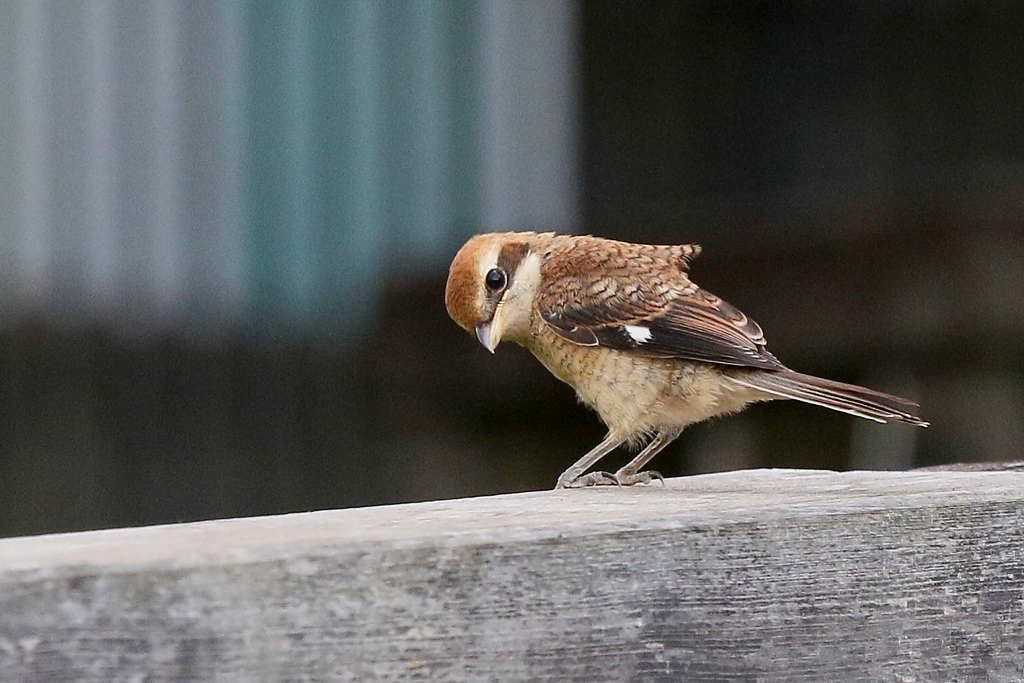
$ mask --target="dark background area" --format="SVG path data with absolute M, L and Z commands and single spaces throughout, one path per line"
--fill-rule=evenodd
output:
M 762 324 L 773 353 L 794 369 L 911 396 L 933 427 L 879 426 L 809 406 L 777 402 L 691 429 L 652 464 L 666 476 L 739 467 L 887 468 L 1020 458 L 1024 430 L 1024 9 L 1004 2 L 639 2 L 584 0 L 575 8 L 582 232 L 633 241 L 701 244 L 705 250 L 693 269 L 694 279 Z M 442 302 L 447 260 L 476 225 L 445 237 L 437 266 L 418 272 L 390 262 L 379 278 L 381 304 L 356 339 L 333 317 L 336 338 L 254 334 L 243 325 L 206 339 L 167 331 L 127 335 L 106 324 L 53 325 L 45 316 L 22 315 L 0 333 L 0 534 L 12 535 L 376 504 L 549 488 L 559 473 L 604 436 L 600 422 L 524 350 L 503 344 L 493 356 L 448 319 Z

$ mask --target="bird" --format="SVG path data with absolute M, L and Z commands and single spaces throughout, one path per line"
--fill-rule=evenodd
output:
M 659 245 L 637 244 L 593 236 L 530 232 L 476 234 L 460 248 L 450 266 L 444 300 L 449 316 L 493 354 L 503 340 L 523 345 L 555 376 L 572 387 L 584 404 L 594 409 L 608 430 L 605 438 L 560 475 L 555 489 L 607 485 L 625 486 L 665 479 L 644 466 L 688 426 L 716 416 L 735 413 L 756 402 L 789 398 L 882 423 L 893 421 L 924 427 L 929 425 L 914 413 L 918 404 L 900 397 L 791 370 L 767 350 L 762 327 L 733 306 L 699 287 L 689 277 L 691 263 L 702 251 L 698 245 Z M 622 445 L 640 447 L 639 454 L 613 474 L 604 471 L 586 472 L 606 455 Z

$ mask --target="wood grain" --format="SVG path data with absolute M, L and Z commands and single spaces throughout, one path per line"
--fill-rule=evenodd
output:
M 90 681 L 589 681 L 1021 681 L 1024 672 L 1024 472 L 833 472 L 759 470 L 673 479 L 665 486 L 555 491 L 371 508 L 0 540 L 0 679 L 13 682 Z

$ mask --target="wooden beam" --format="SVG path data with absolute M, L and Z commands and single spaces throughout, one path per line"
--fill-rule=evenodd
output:
M 663 485 L 529 493 L 459 500 L 0 540 L 0 679 L 11 682 L 92 681 L 572 681 L 1017 681 L 1024 678 L 1024 471 L 850 472 L 756 470 L 673 479 Z

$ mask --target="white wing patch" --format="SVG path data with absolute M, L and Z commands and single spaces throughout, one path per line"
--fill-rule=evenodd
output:
M 643 326 L 629 325 L 625 325 L 624 328 L 629 337 L 638 344 L 642 344 L 650 341 L 653 335 L 650 329 Z

